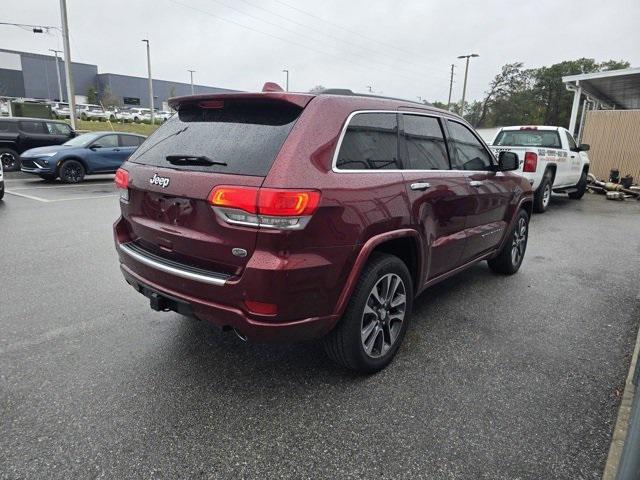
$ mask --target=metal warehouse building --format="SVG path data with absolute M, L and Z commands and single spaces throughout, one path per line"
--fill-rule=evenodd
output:
M 40 99 L 60 100 L 56 68 L 55 56 L 0 49 L 0 96 L 33 98 Z M 149 108 L 148 78 L 108 73 L 98 73 L 98 65 L 72 62 L 76 101 L 80 103 L 86 103 L 86 97 L 89 90 L 94 87 L 101 97 L 106 92 L 122 106 L 138 105 Z M 167 99 L 174 95 L 187 95 L 191 93 L 191 84 L 153 79 L 154 103 L 156 108 L 165 108 Z M 194 93 L 214 93 L 229 92 L 234 90 L 198 85 L 194 85 Z M 62 85 L 63 101 L 67 101 L 66 78 L 63 59 L 59 58 L 59 71 Z

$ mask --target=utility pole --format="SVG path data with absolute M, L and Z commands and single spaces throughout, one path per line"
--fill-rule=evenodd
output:
M 150 45 L 148 39 L 142 39 L 142 42 L 146 43 L 147 60 L 148 68 L 148 86 L 149 92 L 150 114 L 150 120 L 152 125 L 155 124 L 154 117 L 154 101 L 152 79 L 151 67 L 150 52 Z
M 368 85 L 367 86 L 368 92 L 371 93 L 372 93 L 372 86 Z
M 286 86 L 285 91 L 289 91 L 289 70 L 287 69 L 283 69 L 282 72 L 285 73 L 286 73 Z
M 448 97 L 447 110 L 450 111 L 451 100 L 454 72 L 455 65 L 451 63 L 450 83 L 449 93 Z
M 59 61 L 58 54 L 63 52 L 58 50 L 53 49 L 49 49 L 49 51 L 53 52 L 55 56 L 56 70 L 58 85 L 59 97 L 59 101 L 62 102 L 64 101 L 62 89 L 60 72 L 59 67 Z
M 189 73 L 190 71 L 190 77 L 191 91 L 191 95 L 194 95 L 195 93 L 194 89 L 193 72 L 194 74 L 195 70 L 188 70 Z
M 65 67 L 67 91 L 68 100 L 70 112 L 70 120 L 72 129 L 76 131 L 76 114 L 75 107 L 74 84 L 72 70 L 70 49 L 69 32 L 67 15 L 66 0 L 60 0 L 61 18 L 62 32 L 65 61 Z
M 466 62 L 464 80 L 460 115 L 463 116 L 464 114 L 465 104 L 466 90 L 468 74 L 469 62 L 470 57 L 479 57 L 479 54 L 470 54 L 468 55 L 463 55 L 456 57 L 459 59 L 466 58 Z

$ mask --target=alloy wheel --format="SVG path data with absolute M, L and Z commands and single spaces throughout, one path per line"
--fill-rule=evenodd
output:
M 526 219 L 521 217 L 518 221 L 517 227 L 514 231 L 512 243 L 511 256 L 512 263 L 515 267 L 521 262 L 524 255 L 526 246 L 527 238 L 527 224 Z
M 82 172 L 80 166 L 75 164 L 66 165 L 64 169 L 64 176 L 66 180 L 72 183 L 78 183 L 82 177 Z
M 401 332 L 406 312 L 406 292 L 404 283 L 398 274 L 388 273 L 378 280 L 370 292 L 365 305 L 361 321 L 361 341 L 365 352 L 369 357 L 378 358 L 386 354 L 395 344 Z

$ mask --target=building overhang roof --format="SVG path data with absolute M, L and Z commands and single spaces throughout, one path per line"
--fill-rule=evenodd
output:
M 572 85 L 577 87 L 581 87 L 583 93 L 597 100 L 617 109 L 640 109 L 640 68 L 631 68 L 629 69 L 617 70 L 566 76 L 562 77 L 563 82 L 568 85 Z

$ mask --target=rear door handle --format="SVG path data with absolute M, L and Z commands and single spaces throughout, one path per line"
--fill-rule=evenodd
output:
M 411 184 L 410 187 L 413 190 L 423 191 L 431 187 L 430 183 L 426 182 L 417 182 Z
M 470 186 L 475 187 L 480 187 L 484 185 L 484 182 L 482 181 L 472 180 L 469 182 Z

